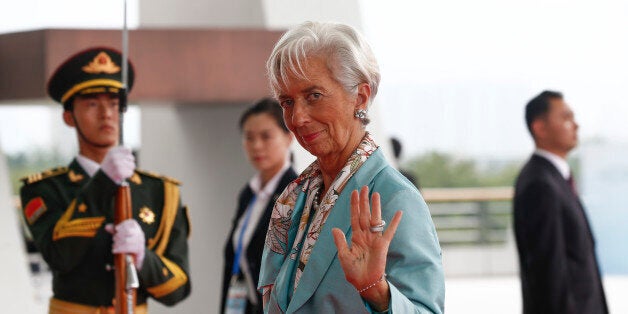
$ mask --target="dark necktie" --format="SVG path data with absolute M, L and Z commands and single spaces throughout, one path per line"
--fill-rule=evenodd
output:
M 578 193 L 576 185 L 572 175 L 571 173 L 567 179 L 567 181 L 571 189 L 575 196 L 578 196 Z

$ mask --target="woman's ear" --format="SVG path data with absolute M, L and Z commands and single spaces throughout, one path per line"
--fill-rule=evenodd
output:
M 360 83 L 357 88 L 356 103 L 356 110 L 361 109 L 367 110 L 367 109 L 371 94 L 371 88 L 369 84 L 365 83 Z
M 67 110 L 66 109 L 63 113 L 63 119 L 66 125 L 70 126 L 71 127 L 75 127 L 75 123 L 74 118 L 71 111 Z

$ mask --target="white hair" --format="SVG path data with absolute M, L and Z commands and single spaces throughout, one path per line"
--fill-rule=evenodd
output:
M 281 85 L 287 85 L 288 75 L 293 75 L 299 78 L 307 79 L 303 69 L 309 57 L 319 56 L 327 60 L 327 65 L 335 80 L 341 84 L 348 93 L 355 94 L 360 83 L 368 83 L 371 89 L 370 104 L 377 93 L 380 79 L 379 67 L 369 44 L 354 28 L 348 25 L 337 23 L 325 23 L 308 21 L 288 30 L 275 45 L 266 65 L 271 89 L 276 97 Z

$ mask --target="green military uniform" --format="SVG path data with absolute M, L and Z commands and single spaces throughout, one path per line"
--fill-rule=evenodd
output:
M 109 312 L 115 296 L 112 245 L 112 236 L 103 228 L 106 224 L 113 223 L 114 199 L 118 186 L 100 169 L 91 178 L 75 159 L 68 167 L 54 169 L 26 177 L 21 192 L 23 213 L 36 245 L 53 272 L 53 289 L 54 297 L 49 308 L 51 313 L 94 313 L 93 307 L 97 307 L 97 312 Z M 137 170 L 129 180 L 133 217 L 139 224 L 145 236 L 145 255 L 141 269 L 138 273 L 140 284 L 137 294 L 137 305 L 145 304 L 148 296 L 170 306 L 188 296 L 190 291 L 187 239 L 191 230 L 186 208 L 181 204 L 178 182 L 169 178 Z M 71 57 L 58 67 L 48 82 L 48 94 L 74 116 L 73 102 L 76 96 L 105 93 L 119 95 L 125 86 L 121 80 L 122 56 L 118 51 L 103 46 L 84 50 Z M 128 91 L 133 86 L 134 76 L 133 66 L 128 62 Z M 82 132 L 77 122 L 76 127 L 79 138 L 95 146 Z M 125 109 L 122 102 L 120 109 Z
M 112 235 L 104 230 L 105 224 L 113 222 L 114 196 L 118 186 L 99 169 L 91 179 L 75 159 L 68 167 L 54 169 L 24 178 L 24 185 L 20 191 L 24 215 L 37 247 L 52 270 L 54 298 L 71 302 L 94 306 L 111 306 L 114 295 L 114 279 L 112 245 Z M 137 304 L 144 304 L 149 296 L 165 304 L 171 305 L 185 298 L 190 292 L 187 239 L 190 229 L 187 209 L 181 205 L 178 182 L 173 179 L 137 170 L 129 180 L 134 218 L 140 225 L 145 235 L 147 249 L 142 267 L 138 274 L 140 285 L 137 295 Z

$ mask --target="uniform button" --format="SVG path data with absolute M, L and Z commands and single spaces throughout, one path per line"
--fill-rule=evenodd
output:
M 107 271 L 111 271 L 115 268 L 110 264 L 105 264 L 105 268 Z

